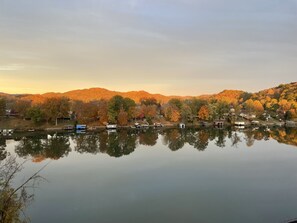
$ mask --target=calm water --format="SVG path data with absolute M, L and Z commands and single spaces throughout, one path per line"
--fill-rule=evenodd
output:
M 155 130 L 148 129 L 140 131 L 125 130 L 116 132 L 102 132 L 83 134 L 64 134 L 48 141 L 46 135 L 38 134 L 16 136 L 12 139 L 1 139 L 1 144 L 9 151 L 18 155 L 20 160 L 28 158 L 32 161 L 27 163 L 23 172 L 16 182 L 22 180 L 47 163 L 51 162 L 41 174 L 47 181 L 41 183 L 35 191 L 35 200 L 26 211 L 33 223 L 85 222 L 92 223 L 101 222 L 105 223 L 158 222 L 229 222 L 284 222 L 288 219 L 297 218 L 297 129 L 245 130 L 237 131 L 233 130 L 193 129 L 177 129 Z

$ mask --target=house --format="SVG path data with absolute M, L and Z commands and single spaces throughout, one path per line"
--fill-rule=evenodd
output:
M 185 128 L 186 127 L 185 123 L 180 123 L 179 126 L 179 128 Z
M 234 124 L 236 126 L 245 126 L 245 122 L 243 121 L 235 121 Z
M 117 127 L 117 125 L 115 124 L 107 124 L 106 127 L 106 129 L 116 129 Z
M 250 123 L 253 125 L 259 125 L 259 121 L 255 120 L 254 120 Z
M 217 120 L 213 122 L 213 125 L 216 127 L 222 127 L 224 125 L 224 121 L 222 120 Z

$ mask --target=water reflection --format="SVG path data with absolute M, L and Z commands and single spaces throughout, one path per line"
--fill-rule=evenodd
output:
M 0 137 L 0 161 L 5 159 L 7 155 L 7 153 L 5 149 L 6 147 L 6 140 L 4 138 Z
M 18 156 L 23 157 L 32 156 L 34 162 L 39 162 L 47 158 L 53 159 L 56 160 L 63 157 L 68 155 L 68 154 L 71 150 L 70 144 L 68 136 L 58 136 L 54 138 L 48 139 L 46 138 L 46 134 L 45 136 L 41 135 L 35 135 L 31 137 L 23 137 L 19 140 L 18 144 L 15 149 L 15 153 L 16 152 Z
M 86 153 L 93 154 L 104 153 L 114 157 L 119 157 L 131 154 L 140 145 L 149 146 L 153 146 L 157 144 L 158 139 L 172 151 L 176 151 L 181 149 L 187 144 L 200 151 L 206 150 L 210 142 L 218 147 L 223 148 L 227 146 L 238 148 L 243 142 L 249 147 L 253 146 L 255 141 L 274 139 L 281 143 L 297 146 L 297 129 L 289 129 L 281 128 L 267 129 L 263 128 L 255 129 L 248 129 L 237 131 L 231 129 L 214 129 L 212 128 L 198 129 L 191 128 L 187 129 L 179 129 L 174 128 L 170 129 L 161 129 L 157 130 L 153 129 L 138 130 L 128 129 L 112 132 L 102 131 L 83 134 L 59 134 L 55 137 L 50 139 L 44 134 L 36 134 L 17 137 L 13 139 L 18 142 L 14 149 L 18 156 L 23 157 L 31 156 L 34 162 L 39 162 L 45 159 L 59 159 L 68 155 L 73 150 L 79 153 Z M 6 156 L 5 146 L 6 148 L 6 138 L 0 138 L 0 159 L 4 159 Z

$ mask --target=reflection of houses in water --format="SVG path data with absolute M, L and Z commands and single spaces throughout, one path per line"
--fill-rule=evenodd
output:
M 116 133 L 118 131 L 115 129 L 107 129 L 107 133 L 109 134 Z
M 106 129 L 108 129 L 112 130 L 117 129 L 117 125 L 115 124 L 107 124 L 106 127 Z
M 218 128 L 222 128 L 224 124 L 224 120 L 217 120 L 213 122 L 213 125 Z
M 8 135 L 9 135 L 13 134 L 14 130 L 12 129 L 0 129 L 0 134 L 5 135 L 3 136 Z

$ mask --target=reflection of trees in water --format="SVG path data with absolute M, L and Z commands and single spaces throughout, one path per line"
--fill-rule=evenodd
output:
M 37 136 L 33 137 L 23 137 L 19 142 L 15 149 L 15 152 L 21 157 L 26 157 L 29 155 L 37 159 L 34 160 L 36 161 L 40 161 L 47 158 L 54 159 L 58 159 L 62 157 L 67 156 L 70 151 L 71 151 L 70 144 L 68 136 L 60 136 L 50 139 L 41 138 Z
M 227 131 L 225 131 L 221 129 L 217 129 L 215 130 L 216 134 L 215 145 L 217 145 L 217 146 L 222 148 L 225 147 L 226 140 L 225 139 L 227 135 Z
M 281 129 L 277 131 L 274 128 L 270 133 L 272 138 L 276 140 L 280 143 L 283 143 L 295 146 L 297 146 L 297 129 L 295 128 L 288 128 L 286 129 Z
M 0 135 L 0 161 L 5 159 L 7 155 L 7 153 L 5 149 L 6 147 L 6 140 L 2 137 Z
M 239 136 L 237 132 L 233 132 L 230 137 L 231 142 L 231 146 L 234 147 L 238 147 L 238 145 L 241 141 L 242 143 L 241 138 L 240 136 Z
M 158 132 L 153 129 L 145 129 L 147 130 L 140 131 L 138 135 L 139 137 L 139 144 L 144 145 L 150 146 L 154 146 L 157 142 L 158 136 Z
M 15 149 L 15 152 L 21 157 L 26 157 L 29 155 L 33 156 L 31 157 L 41 156 L 43 153 L 43 145 L 42 140 L 39 136 L 35 136 L 33 137 L 23 137 L 19 142 Z
M 187 142 L 192 146 L 200 151 L 204 151 L 207 148 L 209 140 L 210 134 L 209 135 L 209 130 L 205 129 L 197 131 L 198 130 L 193 129 L 186 131 L 186 142 Z
M 106 151 L 107 154 L 114 157 L 120 157 L 124 155 L 127 155 L 131 153 L 135 150 L 136 146 L 136 144 L 137 136 L 133 134 L 128 134 L 128 130 L 124 130 L 117 132 L 113 132 L 109 134 L 108 135 L 107 139 L 103 145 L 107 147 L 101 149 L 100 147 L 100 151 Z
M 100 135 L 92 133 L 94 134 L 85 134 L 75 135 L 73 138 L 74 143 L 75 141 L 75 151 L 79 152 L 80 153 L 86 153 L 97 154 L 99 151 L 99 136 Z
M 101 132 L 86 134 L 72 136 L 75 151 L 82 153 L 86 153 L 97 154 L 98 152 L 107 154 L 114 157 L 119 157 L 132 153 L 135 149 L 138 143 L 141 145 L 152 146 L 156 145 L 160 133 L 163 144 L 167 146 L 170 150 L 175 151 L 181 149 L 187 143 L 194 148 L 202 152 L 208 147 L 210 140 L 217 146 L 222 148 L 226 146 L 226 140 L 230 141 L 232 147 L 238 147 L 244 140 L 248 147 L 252 146 L 256 140 L 266 140 L 273 138 L 279 142 L 297 146 L 297 129 L 272 128 L 271 130 L 265 128 L 253 129 L 246 129 L 240 132 L 229 129 L 215 129 L 211 128 L 197 129 L 182 129 L 172 128 L 170 129 L 153 130 L 155 129 L 138 130 L 124 129 L 113 132 L 101 131 Z M 71 150 L 68 136 L 60 136 L 48 140 L 45 136 L 36 136 L 32 137 L 25 137 L 21 138 L 15 150 L 19 156 L 24 157 L 30 156 L 34 157 L 34 161 L 41 161 L 46 158 L 57 159 L 68 155 Z M 5 140 L 0 138 L 0 159 L 6 158 L 5 145 Z
M 58 159 L 64 156 L 67 156 L 71 150 L 70 145 L 69 138 L 67 137 L 58 137 L 56 138 L 50 139 L 45 141 L 43 144 L 45 157 L 53 159 Z
M 163 144 L 169 146 L 167 147 L 173 151 L 176 151 L 180 149 L 184 146 L 185 142 L 185 135 L 182 129 L 166 129 L 168 130 L 164 131 L 163 140 Z
M 109 139 L 108 137 L 109 135 L 107 131 L 102 131 L 104 132 L 100 132 L 99 135 L 99 149 L 101 153 L 107 153 L 108 147 L 108 143 Z
M 252 131 L 249 130 L 245 132 L 245 138 L 244 138 L 246 142 L 246 145 L 249 147 L 253 146 L 253 145 L 255 141 L 254 135 Z

